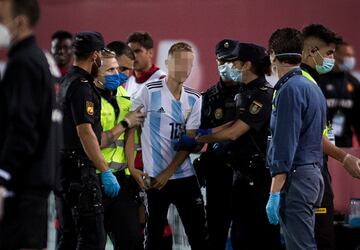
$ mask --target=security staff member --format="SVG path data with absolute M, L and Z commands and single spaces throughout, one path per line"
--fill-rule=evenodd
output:
M 125 249 L 134 250 L 138 250 L 142 248 L 141 228 L 138 216 L 138 196 L 139 190 L 127 167 L 129 166 L 134 170 L 134 160 L 135 150 L 133 137 L 129 138 L 127 133 L 128 129 L 140 125 L 143 120 L 144 115 L 139 111 L 133 112 L 129 112 L 132 103 L 124 88 L 120 85 L 125 83 L 129 76 L 121 72 L 118 62 L 115 57 L 116 53 L 106 49 L 102 54 L 103 62 L 96 77 L 95 84 L 101 96 L 101 123 L 103 131 L 101 143 L 102 153 L 113 173 L 122 187 L 120 192 L 116 197 L 112 198 L 104 194 L 103 199 L 105 225 L 105 229 L 113 244 L 115 250 Z M 123 44 L 131 56 L 133 52 L 127 45 Z M 132 65 L 133 60 L 129 59 Z M 132 142 L 127 140 L 133 140 Z
M 57 249 L 104 249 L 106 242 L 100 184 L 94 169 L 101 171 L 101 181 L 105 194 L 114 198 L 118 193 L 120 188 L 119 184 L 101 153 L 100 148 L 101 135 L 100 112 L 100 98 L 94 84 L 94 79 L 90 73 L 96 74 L 101 64 L 101 51 L 104 47 L 104 42 L 101 34 L 96 32 L 82 32 L 76 34 L 74 43 L 75 53 L 75 59 L 74 66 L 62 81 L 63 105 L 64 119 L 63 123 L 64 133 L 64 149 L 62 155 L 62 171 L 61 182 L 65 200 L 72 210 L 72 218 L 64 217 L 60 214 L 60 218 L 64 231 Z M 72 230 L 74 220 L 77 234 L 76 239 L 67 239 L 67 232 Z
M 207 222 L 209 237 L 209 244 L 212 249 L 225 249 L 231 220 L 231 193 L 233 173 L 232 169 L 225 164 L 225 160 L 227 155 L 224 149 L 230 142 L 217 142 L 208 144 L 206 152 L 202 153 L 201 156 L 194 161 L 194 166 L 197 171 L 197 176 L 201 184 L 206 186 L 206 208 Z M 232 82 L 231 78 L 219 71 L 220 75 L 220 80 L 213 86 L 209 88 L 206 92 L 202 93 L 203 99 L 201 119 L 201 124 L 200 128 L 205 129 L 214 128 L 236 119 L 235 95 L 239 93 L 240 86 L 238 82 Z M 226 39 L 219 42 L 216 46 L 216 55 L 219 67 L 228 61 L 236 60 L 238 55 L 239 41 Z
M 223 141 L 231 141 L 229 146 L 223 149 L 227 156 L 224 160 L 227 166 L 220 166 L 216 169 L 220 171 L 229 166 L 233 169 L 234 177 L 232 192 L 232 212 L 231 217 L 232 221 L 231 238 L 233 249 L 259 249 L 266 241 L 267 249 L 281 249 L 279 227 L 270 225 L 266 218 L 265 207 L 271 180 L 268 170 L 265 166 L 265 160 L 266 146 L 271 109 L 272 89 L 265 79 L 265 74 L 270 74 L 270 61 L 263 48 L 255 44 L 239 43 L 237 56 L 231 60 L 227 60 L 219 66 L 222 75 L 228 77 L 234 82 L 240 83 L 240 92 L 236 99 L 236 117 L 234 121 L 212 129 L 199 129 L 196 141 L 203 143 L 213 143 Z M 179 143 L 188 141 L 190 145 L 191 138 L 184 136 Z M 225 40 L 220 46 L 227 47 L 229 42 Z
M 301 69 L 307 74 L 303 74 L 310 80 L 317 83 L 319 82 L 320 74 L 325 74 L 331 71 L 334 65 L 334 59 L 333 57 L 336 45 L 341 42 L 341 38 L 336 34 L 327 28 L 320 24 L 312 24 L 305 27 L 302 31 L 304 42 L 304 47 L 302 55 Z M 334 249 L 334 239 L 333 216 L 334 210 L 333 197 L 333 193 L 331 185 L 331 178 L 327 166 L 327 156 L 325 156 L 322 171 L 325 187 L 323 199 L 320 207 L 315 214 L 315 235 L 318 249 Z M 323 137 L 323 148 L 324 154 L 328 155 L 341 162 L 350 175 L 356 178 L 360 178 L 360 160 L 337 147 L 328 141 L 326 133 Z
M 275 73 L 280 79 L 275 86 L 275 91 L 271 116 L 270 127 L 272 138 L 270 142 L 267 157 L 267 161 L 272 177 L 269 200 L 266 209 L 270 223 L 275 224 L 280 224 L 284 234 L 286 249 L 296 250 L 301 249 L 317 249 L 314 234 L 314 225 L 315 221 L 314 214 L 315 206 L 319 206 L 323 195 L 323 179 L 321 174 L 322 158 L 322 133 L 326 124 L 326 103 L 319 87 L 305 76 L 300 67 L 303 44 L 301 32 L 290 28 L 285 28 L 274 31 L 269 40 L 269 47 L 271 62 Z
M 341 147 L 352 147 L 353 128 L 359 142 L 360 140 L 360 83 L 350 72 L 355 65 L 354 51 L 350 44 L 343 42 L 336 46 L 334 55 L 335 61 L 335 65 L 332 71 L 326 74 L 320 75 L 319 84 L 326 99 L 328 108 L 327 119 L 331 122 L 335 138 L 335 145 Z
M 55 179 L 55 160 L 57 152 L 54 137 L 55 127 L 60 123 L 55 111 L 55 98 L 53 88 L 53 83 L 48 63 L 44 54 L 38 46 L 34 34 L 34 30 L 40 15 L 39 2 L 35 0 L 19 1 L 11 0 L 9 1 L 0 1 L 0 46 L 9 48 L 7 68 L 0 83 L 0 200 L 0 249 L 45 249 L 47 244 L 48 214 L 48 198 Z

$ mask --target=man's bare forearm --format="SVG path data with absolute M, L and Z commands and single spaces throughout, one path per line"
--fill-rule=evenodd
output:
M 103 172 L 109 169 L 107 164 L 101 152 L 96 135 L 95 135 L 90 124 L 82 124 L 77 126 L 77 132 L 85 152 L 94 165 L 99 171 Z
M 325 154 L 329 156 L 342 163 L 343 162 L 345 157 L 347 154 L 345 151 L 337 147 L 330 142 L 326 136 L 323 136 L 323 150 Z

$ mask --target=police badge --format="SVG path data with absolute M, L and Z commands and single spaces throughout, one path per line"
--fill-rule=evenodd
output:
M 261 110 L 262 106 L 264 105 L 259 102 L 255 101 L 254 100 L 250 106 L 249 111 L 250 113 L 255 115 L 255 114 L 259 113 L 259 111 Z

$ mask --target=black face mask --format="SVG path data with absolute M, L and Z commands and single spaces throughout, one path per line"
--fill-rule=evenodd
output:
M 99 69 L 101 66 L 101 61 L 100 57 L 97 57 L 97 58 L 94 62 L 91 69 L 91 74 L 94 78 L 98 77 Z

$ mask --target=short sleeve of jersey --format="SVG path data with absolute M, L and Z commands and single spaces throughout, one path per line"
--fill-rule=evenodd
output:
M 244 112 L 239 115 L 238 118 L 244 122 L 253 129 L 257 131 L 258 131 L 262 128 L 264 124 L 269 122 L 270 117 L 271 113 L 271 95 L 265 91 L 261 91 L 250 100 L 249 101 L 249 105 Z
M 95 110 L 95 106 L 94 108 L 95 103 L 93 90 L 89 84 L 88 83 L 78 82 L 76 87 L 74 89 L 70 97 L 71 110 L 74 121 L 75 124 L 78 125 L 86 123 L 89 123 L 94 124 L 94 120 L 95 116 L 94 112 Z
M 189 130 L 197 129 L 200 127 L 201 119 L 201 113 L 202 101 L 202 97 L 199 97 L 194 104 L 186 124 L 186 129 Z
M 147 113 L 149 101 L 149 95 L 148 90 L 145 85 L 140 91 L 135 94 L 130 111 L 134 111 L 138 107 L 141 105 L 145 106 L 141 109 L 141 112 L 146 113 Z

